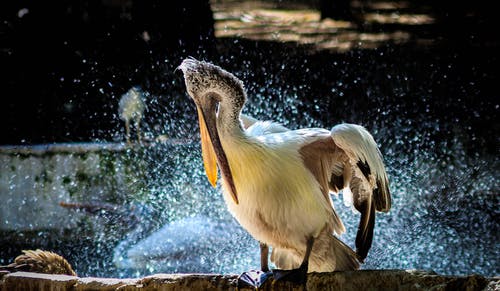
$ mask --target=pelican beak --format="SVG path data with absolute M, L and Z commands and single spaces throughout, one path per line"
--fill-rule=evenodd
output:
M 217 177 L 217 164 L 219 165 L 223 179 L 228 185 L 234 202 L 237 204 L 239 203 L 236 190 L 228 161 L 220 141 L 216 125 L 216 113 L 215 102 L 210 101 L 209 104 L 197 105 L 199 123 L 201 139 L 202 153 L 204 166 L 208 180 L 214 188 L 216 187 Z

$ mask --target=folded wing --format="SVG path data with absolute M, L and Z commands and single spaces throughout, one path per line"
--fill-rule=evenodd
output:
M 353 205 L 355 209 L 361 213 L 356 239 L 356 252 L 362 261 L 366 257 L 372 243 L 375 220 L 375 211 L 388 212 L 391 206 L 391 199 L 388 180 L 381 154 L 371 134 L 361 126 L 352 124 L 341 124 L 334 127 L 329 134 L 325 135 L 302 147 L 301 152 L 305 164 L 316 178 L 321 186 L 326 199 L 330 200 L 329 191 L 336 193 L 343 189 L 344 202 L 349 205 Z M 338 233 L 342 233 L 344 228 L 334 210 L 333 212 L 334 230 Z

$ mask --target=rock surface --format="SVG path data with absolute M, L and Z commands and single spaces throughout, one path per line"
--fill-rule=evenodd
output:
M 121 143 L 69 143 L 67 144 L 48 144 L 25 146 L 0 146 L 0 199 L 5 202 L 0 204 L 0 231 L 22 231 L 56 229 L 66 229 L 74 227 L 85 218 L 75 209 L 61 207 L 61 202 L 71 205 L 75 203 L 87 207 L 103 201 L 122 206 L 129 200 L 138 200 L 145 180 L 145 165 L 142 158 L 141 147 L 128 147 Z M 101 220 L 96 222 L 92 224 L 102 224 Z
M 295 285 L 291 283 L 267 281 L 260 290 L 500 290 L 500 277 L 488 278 L 479 275 L 459 276 L 444 276 L 431 272 L 416 270 L 365 270 L 361 271 L 324 273 L 316 273 L 310 274 L 306 285 Z M 81 278 L 63 275 L 52 275 L 22 272 L 7 274 L 0 278 L 0 291 L 15 290 L 237 290 L 237 275 L 201 274 L 158 274 L 142 278 L 132 279 L 98 278 Z M 247 291 L 253 288 L 242 288 Z

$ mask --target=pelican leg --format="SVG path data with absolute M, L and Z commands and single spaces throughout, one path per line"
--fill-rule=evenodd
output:
M 267 244 L 260 242 L 261 261 L 261 269 L 263 272 L 267 272 L 271 270 L 269 268 L 268 266 L 268 262 L 269 248 Z
M 141 134 L 140 123 L 140 119 L 137 119 L 135 124 L 136 128 L 136 131 L 138 143 L 141 143 Z
M 126 120 L 125 122 L 126 134 L 126 138 L 127 144 L 130 144 L 130 124 L 129 120 Z
M 306 250 L 304 258 L 299 268 L 290 270 L 275 269 L 271 272 L 273 272 L 274 280 L 278 281 L 280 280 L 303 284 L 305 283 L 307 279 L 308 265 L 309 259 L 312 249 L 314 243 L 314 239 L 315 238 L 311 237 L 307 239 L 306 246 Z
M 248 286 L 259 288 L 267 279 L 273 275 L 273 272 L 269 270 L 268 261 L 269 247 L 264 243 L 260 242 L 261 262 L 261 270 L 252 270 L 242 273 L 238 278 L 238 287 L 241 288 Z

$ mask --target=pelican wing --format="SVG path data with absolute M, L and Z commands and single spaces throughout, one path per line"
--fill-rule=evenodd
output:
M 348 157 L 352 175 L 352 182 L 356 182 L 356 178 L 361 179 L 364 183 L 368 183 L 370 189 L 373 189 L 372 197 L 377 211 L 388 212 L 391 207 L 391 199 L 388 180 L 382 156 L 373 138 L 369 132 L 361 126 L 352 124 L 341 124 L 334 127 L 331 132 L 332 138 L 337 146 L 341 148 Z M 360 184 L 356 187 L 362 187 Z M 344 185 L 346 188 L 348 185 Z
M 322 129 L 315 128 L 294 130 L 290 130 L 278 123 L 267 121 L 260 121 L 240 114 L 240 118 L 244 127 L 248 126 L 244 132 L 249 136 L 255 137 L 269 144 L 276 143 L 294 145 L 290 147 L 293 147 L 298 144 L 300 149 L 300 153 L 305 164 L 317 179 L 321 186 L 324 197 L 332 208 L 330 222 L 333 231 L 338 234 L 345 232 L 345 228 L 340 218 L 335 211 L 329 192 L 328 182 L 330 177 L 323 177 L 322 175 L 330 172 L 330 167 L 334 160 L 322 159 L 324 155 L 336 147 L 331 138 L 329 131 Z
M 257 136 L 261 136 L 289 131 L 290 130 L 279 123 L 270 121 L 261 121 L 247 115 L 240 114 L 240 120 L 243 127 L 247 135 L 256 137 Z
M 330 191 L 330 183 L 332 183 L 332 172 L 339 173 L 342 171 L 341 163 L 337 162 L 342 158 L 343 152 L 334 143 L 329 132 L 325 130 L 323 131 L 318 131 L 309 139 L 311 142 L 301 147 L 300 152 L 305 165 L 317 180 L 320 185 L 324 197 L 332 207 L 332 225 L 334 232 L 340 235 L 345 232 L 345 228 L 340 218 L 336 212 L 329 193 Z
M 375 210 L 387 212 L 391 206 L 391 201 L 387 176 L 380 152 L 372 136 L 361 126 L 349 124 L 342 124 L 334 127 L 330 133 L 317 138 L 312 142 L 302 147 L 300 151 L 303 157 L 304 163 L 316 178 L 321 186 L 326 199 L 330 200 L 329 191 L 336 193 L 343 189 L 344 203 L 348 205 L 353 205 L 361 214 L 356 240 L 356 246 L 357 252 L 361 259 L 365 258 L 371 246 L 375 221 Z M 334 229 L 338 233 L 343 230 L 343 225 L 336 224 Z M 339 219 L 334 211 L 334 221 Z
M 245 114 L 240 114 L 240 119 L 244 129 L 246 130 L 247 129 L 254 124 L 260 120 L 257 119 L 252 117 Z

